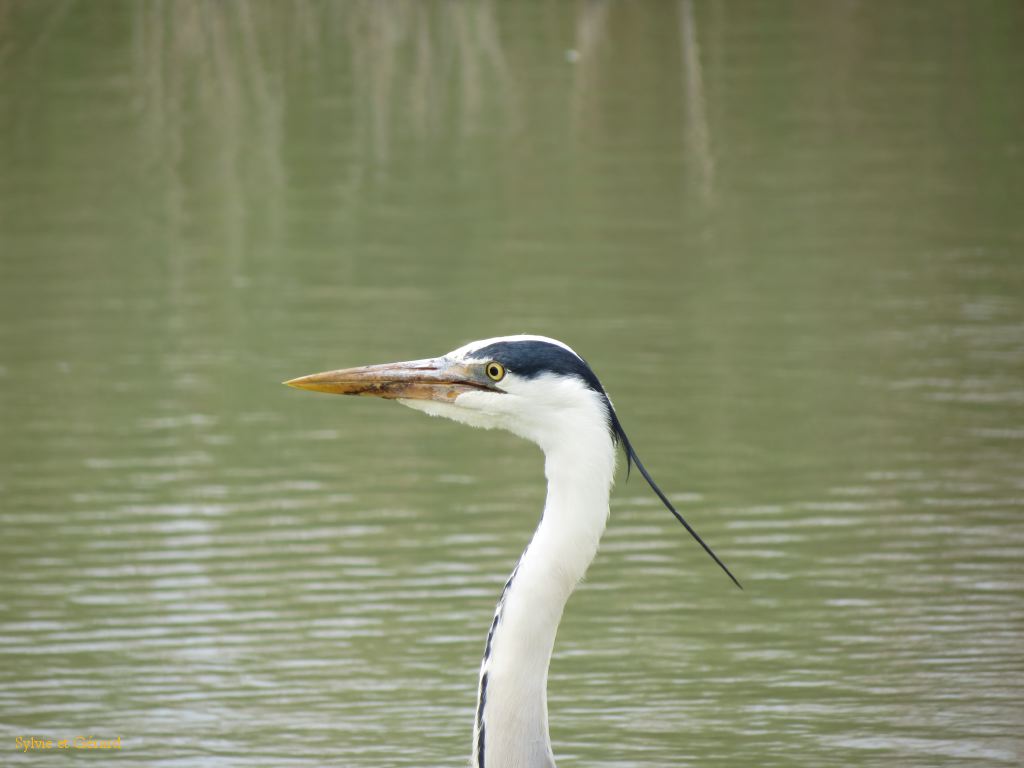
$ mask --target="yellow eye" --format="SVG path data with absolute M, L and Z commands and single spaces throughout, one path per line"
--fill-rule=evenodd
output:
M 490 379 L 496 382 L 504 378 L 506 372 L 504 366 L 494 360 L 485 365 L 485 372 Z

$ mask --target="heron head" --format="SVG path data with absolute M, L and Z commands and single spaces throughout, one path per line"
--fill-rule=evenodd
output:
M 336 394 L 370 396 L 397 400 L 405 405 L 477 427 L 504 429 L 538 443 L 549 456 L 556 452 L 576 461 L 583 447 L 607 447 L 608 451 L 599 451 L 612 469 L 615 462 L 614 444 L 621 444 L 627 458 L 627 466 L 634 464 L 666 507 L 735 583 L 741 585 L 713 551 L 679 513 L 642 465 L 624 432 L 608 397 L 589 365 L 567 345 L 548 337 L 520 335 L 491 338 L 469 343 L 440 357 L 336 370 L 297 378 L 284 383 L 294 387 Z
M 567 345 L 548 337 L 522 335 L 493 338 L 472 342 L 436 358 L 351 368 L 310 375 L 286 382 L 290 386 L 324 392 L 394 399 L 412 408 L 478 427 L 505 429 L 533 441 L 547 449 L 561 442 L 598 439 L 601 435 L 615 443 L 622 432 L 608 396 L 590 366 Z

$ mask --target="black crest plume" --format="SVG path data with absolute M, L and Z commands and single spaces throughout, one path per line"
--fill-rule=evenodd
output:
M 742 590 L 742 585 L 720 558 L 676 509 L 653 479 L 639 458 L 619 422 L 614 410 L 609 402 L 609 408 L 611 423 L 611 427 L 616 439 L 622 446 L 627 459 L 627 478 L 629 474 L 630 465 L 634 465 L 664 505 L 728 576 L 736 586 Z
M 533 378 L 545 374 L 576 376 L 603 399 L 607 410 L 609 427 L 613 440 L 622 446 L 627 458 L 627 478 L 630 468 L 634 465 L 664 505 L 728 576 L 736 586 L 742 589 L 742 585 L 718 556 L 676 509 L 653 479 L 641 461 L 624 431 L 608 396 L 596 375 L 584 359 L 562 346 L 545 341 L 531 339 L 499 341 L 473 351 L 472 358 L 482 360 L 493 359 L 503 364 L 507 370 L 527 378 Z

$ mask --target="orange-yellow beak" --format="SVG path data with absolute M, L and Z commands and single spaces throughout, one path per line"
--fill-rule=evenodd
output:
M 335 370 L 308 375 L 284 382 L 288 386 L 327 393 L 378 397 L 388 399 L 432 400 L 450 402 L 463 393 L 477 390 L 501 392 L 484 373 L 481 366 L 469 365 L 444 358 L 436 358 Z

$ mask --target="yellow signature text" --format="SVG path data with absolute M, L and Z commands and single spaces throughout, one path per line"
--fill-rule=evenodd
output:
M 18 736 L 15 740 L 17 748 L 24 752 L 58 749 L 122 749 L 122 741 L 120 735 L 112 739 L 102 739 L 91 736 L 79 735 L 72 738 L 66 738 L 57 740 L 31 736 L 27 737 Z

